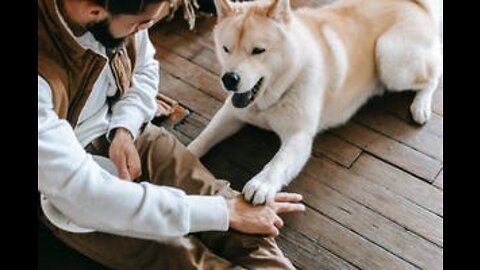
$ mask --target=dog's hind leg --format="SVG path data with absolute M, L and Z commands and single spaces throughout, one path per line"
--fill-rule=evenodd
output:
M 424 124 L 429 118 L 431 114 L 431 108 L 432 96 L 438 84 L 438 81 L 442 71 L 442 60 L 438 36 L 434 35 L 435 31 L 426 29 L 418 30 L 418 26 L 410 24 L 404 22 L 392 27 L 377 40 L 376 49 L 376 58 L 379 75 L 381 80 L 385 85 L 389 91 L 395 91 L 412 90 L 417 92 L 417 93 L 410 107 L 410 110 L 413 120 L 419 124 Z
M 424 88 L 417 92 L 413 101 L 410 106 L 410 110 L 413 120 L 417 123 L 422 125 L 426 123 L 430 117 L 431 113 L 432 96 L 438 85 L 438 80 L 432 82 Z

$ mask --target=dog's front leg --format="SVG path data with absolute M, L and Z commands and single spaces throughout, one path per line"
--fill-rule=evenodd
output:
M 233 113 L 232 109 L 230 105 L 224 104 L 222 107 L 214 116 L 197 138 L 196 138 L 189 144 L 187 148 L 194 154 L 198 157 L 200 157 L 207 153 L 209 149 L 218 143 L 236 132 L 243 126 L 244 126 L 244 122 L 237 118 Z
M 293 178 L 296 177 L 308 160 L 310 156 L 313 140 L 313 136 L 305 132 L 298 132 L 290 136 L 282 136 L 282 144 L 280 149 L 271 161 L 255 176 L 245 185 L 242 192 L 246 200 L 250 201 L 254 204 L 261 204 L 274 199 L 276 193 L 281 190 L 282 187 L 288 185 Z

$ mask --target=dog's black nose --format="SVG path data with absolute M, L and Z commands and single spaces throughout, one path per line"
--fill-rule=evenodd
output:
M 236 91 L 239 83 L 240 82 L 240 78 L 239 75 L 233 72 L 226 72 L 222 77 L 222 81 L 226 89 L 232 91 Z

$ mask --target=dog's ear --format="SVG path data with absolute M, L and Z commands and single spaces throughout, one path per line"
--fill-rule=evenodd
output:
M 229 0 L 214 0 L 214 3 L 216 8 L 217 16 L 217 20 L 220 20 L 225 17 L 230 13 L 232 12 L 232 8 Z
M 282 22 L 288 22 L 291 16 L 291 13 L 290 0 L 273 0 L 272 4 L 271 4 L 267 13 L 268 16 L 273 19 Z

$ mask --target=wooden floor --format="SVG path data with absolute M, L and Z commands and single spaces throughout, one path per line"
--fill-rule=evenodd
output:
M 286 255 L 301 269 L 443 269 L 443 82 L 435 93 L 432 118 L 425 126 L 419 127 L 411 121 L 408 108 L 413 98 L 413 93 L 390 94 L 373 100 L 346 125 L 317 136 L 310 160 L 299 177 L 295 179 L 287 189 L 304 195 L 308 209 L 305 213 L 285 216 L 286 224 L 278 240 Z M 191 33 L 181 19 L 151 29 L 151 38 L 157 49 L 157 56 L 161 63 L 161 91 L 181 102 L 194 112 L 184 122 L 171 129 L 183 143 L 187 144 L 198 135 L 221 105 L 226 96 L 219 83 L 219 67 L 214 54 L 214 46 L 211 33 L 215 18 L 204 18 L 197 21 L 197 32 Z M 273 133 L 247 126 L 239 133 L 213 149 L 202 161 L 217 177 L 230 180 L 238 189 L 267 163 L 279 146 L 279 140 Z M 293 6 L 322 4 L 327 1 L 293 1 Z
M 303 194 L 308 210 L 304 213 L 284 216 L 286 223 L 277 241 L 285 253 L 299 269 L 443 269 L 443 80 L 434 96 L 432 119 L 423 127 L 416 126 L 410 118 L 408 109 L 413 97 L 412 93 L 389 94 L 371 101 L 344 126 L 321 134 L 315 140 L 312 156 L 300 176 L 295 179 L 287 190 Z M 170 129 L 183 143 L 187 144 L 198 135 L 219 108 L 226 96 L 219 83 L 219 66 L 215 58 L 211 33 L 215 18 L 205 17 L 198 20 L 196 32 L 189 31 L 185 22 L 180 18 L 168 23 L 161 23 L 151 29 L 151 38 L 157 50 L 157 57 L 161 63 L 161 91 L 188 107 L 193 112 L 183 122 Z M 232 181 L 234 187 L 238 189 L 267 163 L 279 146 L 279 140 L 273 133 L 248 126 L 210 151 L 202 160 L 217 177 Z M 293 7 L 301 5 L 318 5 L 333 1 L 293 0 Z

